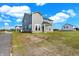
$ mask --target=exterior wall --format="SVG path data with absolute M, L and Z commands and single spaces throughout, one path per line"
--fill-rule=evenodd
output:
M 52 29 L 52 25 L 48 24 L 44 24 L 44 32 L 52 32 L 53 30 Z
M 35 13 L 33 14 L 32 15 L 32 32 L 42 32 L 42 26 L 43 18 L 39 13 Z M 41 28 L 40 29 L 39 31 L 38 27 L 36 31 L 36 26 Z
M 48 20 L 43 19 L 45 20 L 42 21 L 50 24 L 52 24 L 53 21 L 51 20 L 46 19 Z
M 32 30 L 32 16 L 28 14 L 25 13 L 23 19 L 22 24 L 23 30 L 22 28 L 23 32 L 31 32 Z
M 46 23 L 44 23 L 44 32 L 52 32 L 53 31 L 52 24 L 53 21 L 49 20 L 45 20 L 44 18 L 44 22 L 48 22 Z

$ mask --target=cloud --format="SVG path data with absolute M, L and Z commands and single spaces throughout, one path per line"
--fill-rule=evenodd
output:
M 10 16 L 22 17 L 24 13 L 31 13 L 31 11 L 29 7 L 27 6 L 14 6 L 14 8 L 13 6 L 7 14 L 12 15 Z
M 1 17 L 0 18 L 0 22 L 12 22 L 12 21 L 8 19 L 6 20 Z
M 66 14 L 62 12 L 60 12 L 55 15 L 56 16 L 64 19 L 69 18 L 69 15 Z
M 25 14 L 23 13 L 31 13 L 30 7 L 26 6 L 13 6 L 13 7 L 6 5 L 4 5 L 0 7 L 0 12 L 3 13 L 4 13 L 11 16 L 17 17 L 21 17 Z
M 75 14 L 74 10 L 70 9 L 66 11 L 68 12 L 67 13 L 71 16 L 76 16 L 76 12 Z
M 67 21 L 65 20 L 68 19 L 70 16 L 62 12 L 60 12 L 55 15 L 48 18 L 54 20 L 54 23 L 61 22 Z
M 25 12 L 26 13 L 30 14 L 31 12 L 30 7 L 26 6 L 11 6 L 7 5 L 3 5 L 1 6 L 0 7 L 0 22 L 4 23 L 5 26 L 9 26 L 9 23 L 13 21 L 15 19 L 17 23 L 19 23 L 23 20 L 21 20 L 23 17 Z M 11 19 L 12 19 L 12 20 L 11 21 Z
M 3 20 L 3 22 L 13 22 L 10 20 Z
M 18 19 L 15 21 L 20 22 L 22 21 L 22 19 Z
M 2 5 L 4 6 L 0 7 L 0 12 L 4 12 L 2 13 L 8 12 L 11 8 L 11 7 L 7 5 Z
M 4 23 L 5 26 L 8 26 L 10 24 L 8 23 Z
M 47 3 L 36 3 L 37 6 L 42 6 L 46 4 Z
M 70 18 L 71 17 L 72 17 L 76 16 L 76 12 L 75 14 L 74 10 L 70 9 L 69 10 L 65 11 L 67 10 L 63 10 L 62 12 L 56 13 L 57 14 L 48 18 L 52 20 L 53 20 L 54 23 L 63 22 Z
M 69 9 L 67 10 L 61 10 L 64 12 L 68 14 L 73 17 L 74 16 L 76 16 L 76 14 L 73 9 Z

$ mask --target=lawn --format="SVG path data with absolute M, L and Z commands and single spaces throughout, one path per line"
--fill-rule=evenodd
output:
M 69 32 L 65 31 L 66 32 L 60 31 L 61 32 L 54 31 L 56 32 L 46 33 L 32 33 L 34 34 L 30 33 L 25 33 L 13 32 L 13 39 L 12 44 L 13 44 L 12 48 L 13 46 L 12 51 L 13 55 L 20 55 L 25 56 L 25 55 L 29 56 L 27 55 L 32 56 L 32 55 L 35 56 L 41 56 L 39 55 L 44 56 L 56 56 L 61 55 L 61 56 L 66 55 L 70 56 L 68 55 L 79 55 L 79 31 L 67 31 Z

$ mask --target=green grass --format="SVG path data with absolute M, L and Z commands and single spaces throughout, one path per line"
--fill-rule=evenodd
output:
M 30 34 L 30 33 L 19 33 L 19 32 L 13 32 L 13 41 L 12 41 L 12 44 L 13 44 L 13 53 L 14 55 L 18 55 L 19 54 L 19 55 L 26 55 L 26 54 L 28 52 L 27 49 L 29 47 L 25 46 L 25 43 L 28 43 L 29 41 L 28 40 L 30 39 L 26 37 L 28 35 L 30 38 L 32 35 L 41 39 L 45 39 L 39 42 L 35 43 L 34 42 L 31 42 L 33 45 L 36 45 L 40 47 L 49 47 L 51 45 L 51 46 L 55 46 L 58 47 L 58 49 L 62 50 L 62 51 L 60 51 L 60 54 L 62 52 L 64 53 L 64 52 L 70 53 L 66 55 L 69 55 L 72 54 L 72 53 L 75 54 L 77 49 L 78 50 L 79 49 L 79 31 L 68 31 L 67 33 L 66 31 L 60 31 L 58 32 L 58 31 L 55 31 L 50 33 L 33 33 L 33 34 Z M 66 47 L 71 47 L 69 49 L 71 50 L 67 50 L 67 48 L 65 49 L 65 46 L 63 50 L 63 45 L 66 45 Z M 31 36 L 29 36 L 29 35 L 31 35 Z M 68 51 L 71 51 L 71 52 Z M 65 55 L 65 54 L 62 54 Z M 72 48 L 74 48 L 72 49 Z M 74 49 L 76 49 L 74 50 Z M 64 52 L 63 51 L 64 50 Z M 34 39 L 34 38 L 33 38 Z M 27 42 L 28 41 L 28 42 Z M 29 45 L 30 46 L 30 45 Z M 61 46 L 60 46 L 61 45 Z M 70 49 L 71 48 L 71 49 Z M 66 50 L 66 51 L 65 50 Z M 78 51 L 79 52 L 79 51 Z M 79 53 L 78 54 L 79 54 Z
M 12 51 L 13 55 L 25 55 L 25 50 L 26 50 L 23 44 L 20 39 L 19 35 L 21 35 L 21 33 L 17 32 L 13 32 L 12 36 L 13 34 L 12 45 Z
M 79 31 L 72 31 L 68 32 L 55 32 L 49 33 L 45 33 L 35 34 L 38 35 L 45 36 L 49 38 L 39 43 L 40 45 L 40 43 L 43 44 L 47 44 L 50 42 L 52 44 L 59 44 L 60 42 L 67 45 L 68 46 L 72 47 L 73 48 L 79 49 Z M 48 43 L 47 43 L 47 42 L 48 42 Z

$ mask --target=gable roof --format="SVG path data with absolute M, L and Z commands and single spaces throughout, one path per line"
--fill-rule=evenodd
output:
M 43 15 L 39 12 L 38 11 L 31 13 L 33 14 L 37 13 L 40 14 L 41 16 Z
M 53 20 L 43 17 L 44 21 L 45 20 L 53 21 Z
M 74 25 L 66 23 L 65 25 L 64 23 L 64 27 L 66 25 L 74 26 Z

